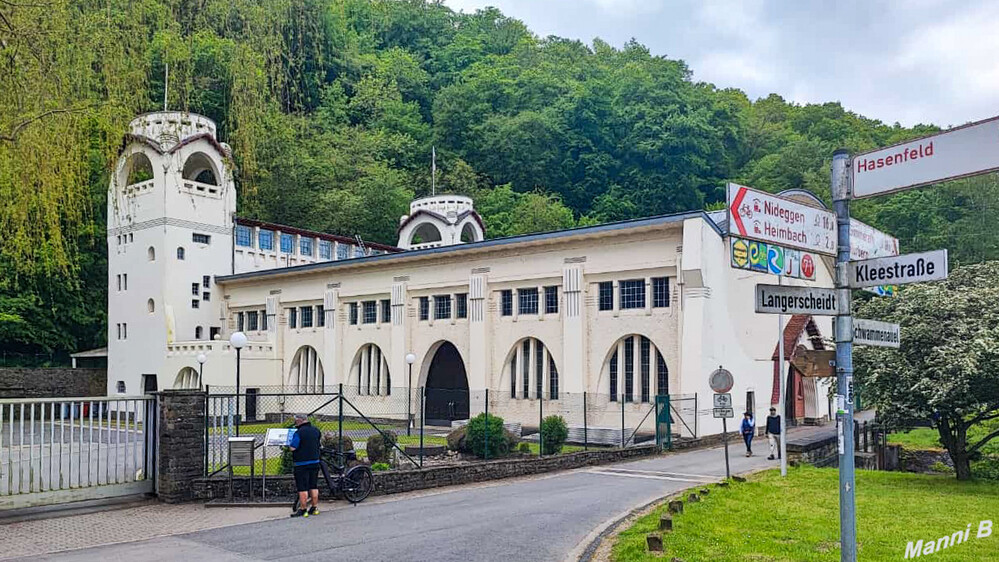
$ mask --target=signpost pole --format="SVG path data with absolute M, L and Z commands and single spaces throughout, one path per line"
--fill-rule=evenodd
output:
M 730 470 L 729 453 L 727 427 L 727 418 L 722 417 L 723 429 L 723 438 L 725 454 L 726 480 L 731 478 Z
M 840 528 L 841 562 L 857 562 L 854 448 L 853 431 L 853 387 L 851 293 L 848 281 L 848 264 L 850 260 L 850 158 L 845 148 L 834 152 L 832 164 L 831 189 L 834 209 L 837 219 L 838 243 L 835 276 L 838 310 L 835 322 L 837 391 L 837 420 L 839 467 Z
M 778 410 L 780 417 L 780 426 L 781 433 L 779 437 L 779 448 L 781 476 L 785 478 L 787 474 L 786 447 L 786 438 L 785 383 L 785 371 L 784 322 L 784 314 L 778 315 L 779 327 L 778 335 L 779 349 L 778 378 L 779 402 Z M 778 276 L 778 282 L 780 285 L 782 277 Z

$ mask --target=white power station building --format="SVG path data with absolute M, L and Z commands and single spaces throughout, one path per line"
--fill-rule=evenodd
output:
M 204 117 L 179 111 L 144 114 L 134 120 L 110 187 L 108 215 L 108 395 L 131 394 L 162 389 L 234 384 L 235 358 L 227 340 L 235 330 L 246 334 L 250 342 L 242 351 L 242 385 L 247 389 L 279 389 L 284 392 L 312 392 L 344 385 L 356 394 L 389 400 L 392 387 L 408 387 L 406 355 L 416 355 L 412 386 L 427 388 L 427 410 L 449 420 L 476 415 L 481 403 L 434 397 L 434 391 L 489 392 L 503 397 L 495 412 L 513 421 L 536 422 L 539 397 L 554 403 L 588 392 L 593 425 L 619 425 L 622 412 L 634 427 L 657 394 L 698 396 L 699 434 L 720 433 L 720 421 L 712 419 L 708 374 L 721 364 L 735 375 L 734 403 L 762 418 L 778 397 L 777 380 L 782 372 L 788 382 L 788 417 L 804 421 L 829 419 L 828 379 L 805 378 L 789 363 L 779 367 L 773 355 L 779 338 L 777 316 L 754 313 L 754 285 L 776 281 L 765 274 L 732 268 L 725 212 L 698 211 L 546 233 L 485 240 L 486 228 L 468 196 L 438 195 L 414 201 L 400 223 L 397 247 L 237 217 L 230 148 L 216 139 L 216 124 Z M 799 349 L 823 349 L 823 334 L 831 334 L 829 318 L 793 316 L 783 334 L 789 358 Z M 831 285 L 832 261 L 821 257 L 814 281 L 788 280 L 789 284 Z M 198 355 L 205 357 L 204 381 L 198 377 Z M 800 202 L 822 205 L 802 193 Z

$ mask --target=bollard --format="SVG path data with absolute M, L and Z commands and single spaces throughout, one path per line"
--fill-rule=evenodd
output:
M 683 504 L 682 500 L 674 500 L 669 502 L 668 507 L 668 512 L 671 514 L 678 514 L 683 512 Z
M 665 514 L 660 515 L 659 528 L 662 531 L 671 532 L 673 529 L 673 525 L 672 516 Z
M 695 503 L 700 501 L 700 497 L 695 493 L 691 493 L 688 497 L 688 502 L 691 503 Z
M 705 495 L 708 495 L 710 491 L 708 488 L 701 488 L 699 492 L 701 496 Z
M 662 538 L 659 534 L 651 533 L 646 536 L 647 548 L 650 552 L 663 552 L 664 550 Z

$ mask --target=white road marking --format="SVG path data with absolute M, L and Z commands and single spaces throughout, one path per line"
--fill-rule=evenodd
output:
M 697 484 L 711 482 L 718 479 L 706 477 L 698 477 L 698 479 L 686 478 L 674 476 L 668 476 L 669 473 L 650 471 L 618 470 L 616 469 L 590 469 L 590 473 L 624 477 L 652 479 L 668 481 L 693 483 Z

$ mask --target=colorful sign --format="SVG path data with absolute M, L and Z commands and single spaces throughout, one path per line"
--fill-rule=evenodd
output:
M 999 116 L 952 129 L 934 135 L 853 156 L 851 167 L 853 179 L 853 198 L 862 198 L 930 184 L 999 170 Z
M 815 279 L 817 255 L 783 247 L 777 245 L 731 237 L 731 261 L 732 267 L 780 275 L 791 278 L 811 280 Z
M 748 242 L 744 240 L 732 237 L 731 240 L 731 252 L 732 266 L 741 269 L 749 268 L 749 251 Z
M 791 248 L 831 255 L 836 255 L 836 223 L 835 214 L 824 209 L 816 208 L 747 187 L 729 183 L 728 188 L 728 205 L 730 230 L 741 237 Z

